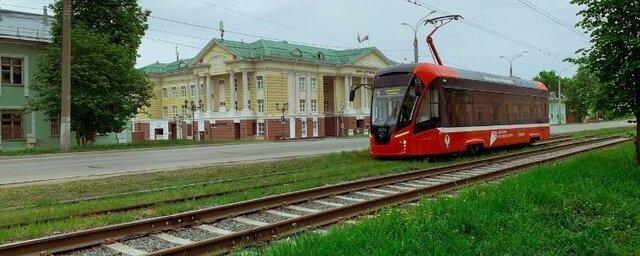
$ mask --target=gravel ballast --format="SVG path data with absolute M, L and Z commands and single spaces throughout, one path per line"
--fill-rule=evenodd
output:
M 256 226 L 237 221 L 230 219 L 225 219 L 211 224 L 209 224 L 209 225 L 223 229 L 236 232 L 250 229 L 258 227 Z
M 215 237 L 217 235 L 213 233 L 201 229 L 195 228 L 186 228 L 186 229 L 175 231 L 168 231 L 167 233 L 173 236 L 193 241 L 199 241 Z
M 269 223 L 274 223 L 284 221 L 289 219 L 289 218 L 265 212 L 259 212 L 261 213 L 256 213 L 249 215 L 243 217 L 245 217 L 249 219 Z
M 354 201 L 347 200 L 334 197 L 329 197 L 327 198 L 322 198 L 321 200 L 323 201 L 335 203 L 346 205 L 349 205 L 355 203 Z
M 338 208 L 322 204 L 311 202 L 303 202 L 305 203 L 296 204 L 296 206 L 313 209 L 320 210 L 326 210 L 334 208 Z
M 71 256 L 113 256 L 120 255 L 120 253 L 116 251 L 109 248 L 107 248 L 103 246 L 97 246 L 79 251 L 75 251 L 64 255 Z
M 146 236 L 133 239 L 130 239 L 121 243 L 133 248 L 148 252 L 152 252 L 161 250 L 178 246 L 179 245 L 151 236 Z

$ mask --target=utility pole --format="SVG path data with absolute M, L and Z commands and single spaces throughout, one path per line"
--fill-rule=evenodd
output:
M 402 23 L 403 26 L 407 26 L 408 27 L 413 31 L 414 37 L 413 47 L 414 53 L 414 63 L 418 63 L 419 61 L 419 52 L 417 34 L 420 27 L 420 26 L 425 24 L 424 22 L 426 18 L 436 12 L 434 11 L 433 11 L 428 14 L 419 20 L 418 21 L 415 26 L 410 25 L 407 23 Z
M 70 38 L 71 22 L 71 0 L 63 0 L 63 26 L 62 31 L 63 35 L 62 50 L 62 74 L 61 99 L 60 146 L 60 150 L 64 152 L 69 150 L 71 123 L 70 110 L 71 106 L 70 97 L 70 89 L 71 53 L 71 42 Z
M 499 58 L 504 59 L 509 63 L 509 76 L 512 77 L 513 77 L 513 62 L 517 59 L 524 56 L 524 54 L 528 53 L 530 51 L 524 51 L 515 55 L 510 58 L 503 56 L 499 56 Z

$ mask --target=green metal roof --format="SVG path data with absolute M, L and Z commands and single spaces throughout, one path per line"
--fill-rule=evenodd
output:
M 161 63 L 157 62 L 153 64 L 140 68 L 140 70 L 149 75 L 157 75 L 169 73 L 185 69 L 188 67 L 192 60 L 192 57 L 187 59 L 183 59 L 179 60 L 169 63 Z
M 185 59 L 166 64 L 164 63 L 155 63 L 140 69 L 147 74 L 156 75 L 169 73 L 181 70 L 193 64 L 192 62 L 208 51 L 211 46 L 218 44 L 234 53 L 236 60 L 246 60 L 266 58 L 271 58 L 295 61 L 301 61 L 314 62 L 332 65 L 339 65 L 350 64 L 360 57 L 373 51 L 377 51 L 375 47 L 370 47 L 355 49 L 337 50 L 333 49 L 309 46 L 289 43 L 285 41 L 260 40 L 250 43 L 226 40 L 213 39 L 201 52 L 196 58 Z
M 319 62 L 336 65 L 352 63 L 357 58 L 374 50 L 372 47 L 357 49 L 337 50 L 289 43 L 285 41 L 259 40 L 251 43 L 246 43 L 234 41 L 213 39 L 215 42 L 227 48 L 237 54 L 237 59 L 259 59 L 264 57 L 277 58 L 287 60 L 298 60 L 315 62 Z

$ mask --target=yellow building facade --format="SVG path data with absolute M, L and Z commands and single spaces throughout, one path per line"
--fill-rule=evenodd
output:
M 141 112 L 134 121 L 134 132 L 141 133 L 144 139 L 188 139 L 195 135 L 199 139 L 244 139 L 248 138 L 275 139 L 292 139 L 334 136 L 367 131 L 369 123 L 371 93 L 367 90 L 357 90 L 355 101 L 349 102 L 349 92 L 355 85 L 372 83 L 376 70 L 394 64 L 375 47 L 358 49 L 337 50 L 299 45 L 283 42 L 261 40 L 251 43 L 214 39 L 193 58 L 181 60 L 171 63 L 155 63 L 141 69 L 155 85 L 151 106 Z

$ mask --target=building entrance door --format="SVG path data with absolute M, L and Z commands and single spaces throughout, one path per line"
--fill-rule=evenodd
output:
M 175 122 L 171 122 L 173 123 L 169 123 L 169 139 L 173 140 L 176 139 L 177 139 L 177 126 Z
M 324 95 L 324 110 L 325 116 L 324 120 L 325 126 L 325 136 L 334 137 L 338 136 L 338 125 L 336 116 L 335 105 L 335 86 L 334 82 L 336 77 L 324 77 L 323 83 Z
M 238 140 L 240 139 L 240 135 L 241 129 L 240 123 L 234 123 L 234 139 Z

